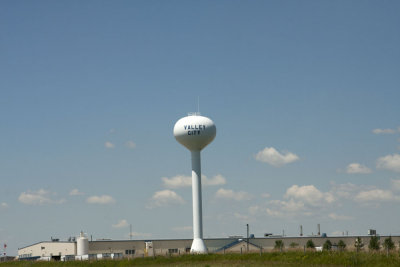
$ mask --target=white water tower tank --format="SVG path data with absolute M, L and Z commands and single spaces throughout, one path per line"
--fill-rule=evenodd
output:
M 79 256 L 88 255 L 89 253 L 89 243 L 88 238 L 83 234 L 85 233 L 81 232 L 79 237 L 77 239 L 77 255 Z
M 216 127 L 213 121 L 207 117 L 196 115 L 190 115 L 181 119 L 177 121 L 174 127 L 174 135 L 177 141 L 191 151 L 200 151 L 210 143 L 212 142 L 216 135 Z

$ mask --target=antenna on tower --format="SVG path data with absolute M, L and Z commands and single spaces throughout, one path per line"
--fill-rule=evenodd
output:
M 197 111 L 197 115 L 200 115 L 200 106 L 199 101 L 200 103 L 199 99 L 199 95 L 197 98 L 197 107 L 198 105 Z

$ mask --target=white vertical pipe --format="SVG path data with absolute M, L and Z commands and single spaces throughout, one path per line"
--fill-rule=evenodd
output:
M 206 253 L 207 249 L 205 246 L 203 239 L 202 214 L 202 204 L 201 181 L 201 158 L 199 149 L 191 152 L 192 168 L 192 191 L 193 213 L 193 238 L 194 238 L 191 249 L 191 253 Z
M 202 205 L 201 182 L 201 160 L 200 151 L 191 151 L 192 167 L 192 190 L 193 212 L 193 226 L 194 238 L 198 238 L 203 239 L 202 226 Z

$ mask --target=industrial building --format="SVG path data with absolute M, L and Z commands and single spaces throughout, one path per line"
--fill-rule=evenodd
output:
M 55 239 L 52 241 L 43 241 L 18 249 L 18 259 L 23 260 L 60 260 L 64 261 L 73 260 L 89 260 L 112 259 L 143 257 L 153 257 L 159 255 L 176 255 L 190 253 L 192 239 L 147 240 L 97 240 L 89 241 L 87 237 L 81 234 L 76 240 L 62 241 Z M 336 236 L 332 237 L 322 236 L 305 236 L 297 237 L 267 236 L 269 237 L 257 238 L 253 237 L 248 239 L 242 237 L 220 238 L 204 239 L 204 241 L 209 253 L 229 253 L 268 252 L 275 249 L 275 241 L 282 240 L 285 249 L 304 249 L 308 240 L 312 240 L 316 247 L 321 247 L 326 240 L 330 240 L 334 248 L 341 239 L 346 245 L 346 250 L 355 250 L 355 241 L 358 236 Z M 363 250 L 368 250 L 368 246 L 371 235 L 367 236 L 360 236 L 364 246 Z M 400 236 L 391 236 L 397 250 L 399 248 Z M 390 236 L 378 236 L 381 243 Z

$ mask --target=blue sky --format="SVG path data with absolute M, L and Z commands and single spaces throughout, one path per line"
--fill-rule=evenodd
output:
M 317 222 L 328 235 L 339 235 L 346 231 L 355 235 L 366 234 L 368 228 L 376 228 L 379 234 L 400 234 L 398 206 L 400 199 L 400 62 L 400 4 L 395 1 L 96 1 L 1 1 L 0 6 L 0 180 L 0 241 L 8 244 L 8 254 L 15 255 L 17 248 L 52 237 L 64 239 L 84 231 L 96 238 L 129 239 L 129 223 L 137 239 L 192 238 L 191 221 L 190 153 L 173 138 L 172 129 L 178 119 L 197 109 L 198 98 L 201 113 L 213 119 L 217 126 L 217 137 L 202 153 L 204 233 L 205 237 L 225 237 L 229 235 L 244 235 L 246 222 L 250 224 L 250 231 L 259 237 L 267 232 L 297 235 L 301 223 L 305 234 L 315 233 Z

